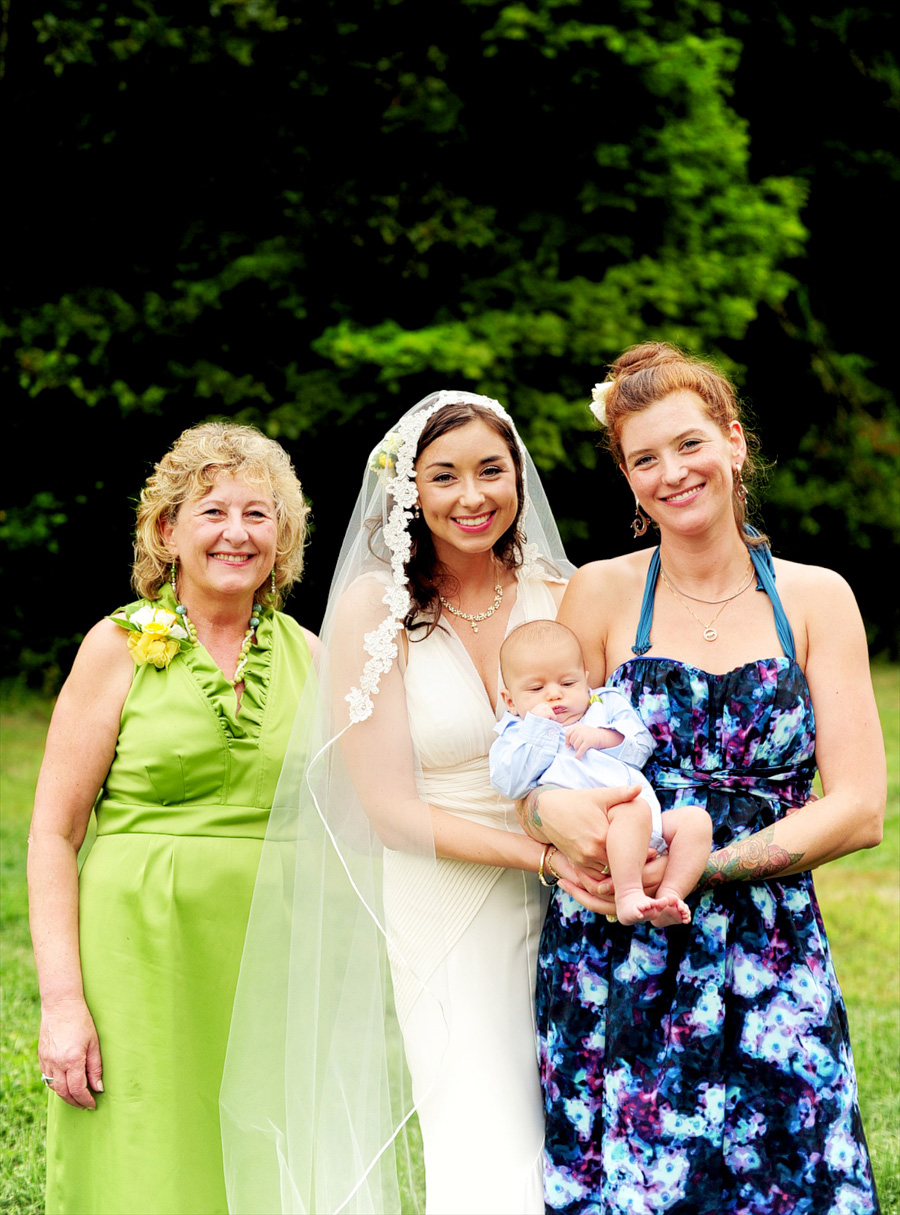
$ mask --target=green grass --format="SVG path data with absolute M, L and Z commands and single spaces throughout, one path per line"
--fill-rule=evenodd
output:
M 884 1215 L 900 1215 L 900 975 L 897 963 L 900 947 L 900 670 L 882 665 L 873 672 L 888 754 L 889 792 L 885 839 L 880 849 L 851 855 L 816 872 L 816 883 L 848 1009 L 864 1119 L 876 1173 Z M 0 1150 L 0 1208 L 16 1215 L 39 1215 L 43 1210 L 43 1147 L 46 1101 L 36 1056 L 39 1005 L 28 931 L 25 883 L 25 842 L 32 798 L 50 709 L 42 699 L 9 699 L 2 715 L 2 757 L 0 763 L 0 902 L 2 1017 L 0 1056 L 3 1141 Z
M 43 1210 L 43 1146 L 47 1098 L 37 1059 L 39 1002 L 28 927 L 25 876 L 26 837 L 37 772 L 43 753 L 43 744 L 50 713 L 49 703 L 35 698 L 7 704 L 0 718 L 2 749 L 0 756 L 0 937 L 3 943 L 0 958 L 0 996 L 2 1000 L 2 1034 L 0 1038 L 0 1105 L 3 1133 L 0 1151 L 0 1209 L 20 1215 L 36 1215 Z
M 888 796 L 884 840 L 879 849 L 851 854 L 817 871 L 815 881 L 838 976 L 845 996 L 860 1092 L 860 1101 L 884 1215 L 900 1213 L 900 963 L 900 714 L 900 673 L 896 666 L 875 666 L 873 676 L 887 752 Z

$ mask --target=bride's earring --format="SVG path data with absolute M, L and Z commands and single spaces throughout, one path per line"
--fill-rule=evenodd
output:
M 413 504 L 413 518 L 417 520 L 421 517 L 421 510 L 420 506 L 418 502 Z

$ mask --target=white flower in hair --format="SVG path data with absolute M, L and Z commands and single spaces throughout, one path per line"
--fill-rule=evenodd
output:
M 592 390 L 592 399 L 589 407 L 592 413 L 601 425 L 607 426 L 606 403 L 607 397 L 614 384 L 614 380 L 608 380 L 601 383 L 595 384 Z
M 394 432 L 390 432 L 383 439 L 381 445 L 372 452 L 369 462 L 370 470 L 377 473 L 383 480 L 389 480 L 396 476 L 396 457 L 402 442 L 401 437 Z

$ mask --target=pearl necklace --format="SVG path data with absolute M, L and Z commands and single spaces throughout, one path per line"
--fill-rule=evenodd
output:
M 248 627 L 244 635 L 233 678 L 225 680 L 233 688 L 242 681 L 244 671 L 249 661 L 250 653 L 255 632 L 260 622 L 260 607 L 254 603 L 251 613 Z M 176 598 L 175 612 L 183 623 L 195 647 L 200 644 L 196 628 L 188 616 L 186 607 L 178 602 L 175 584 L 175 569 L 173 565 L 171 580 L 173 594 Z
M 495 586 L 495 598 L 493 604 L 483 612 L 475 614 L 466 613 L 455 607 L 439 594 L 440 603 L 448 612 L 468 622 L 471 626 L 474 633 L 478 632 L 478 623 L 487 619 L 493 615 L 501 605 L 503 597 L 503 587 L 498 582 Z

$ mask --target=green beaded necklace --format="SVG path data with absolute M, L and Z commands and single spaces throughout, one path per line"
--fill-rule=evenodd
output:
M 254 634 L 260 622 L 261 616 L 261 607 L 254 603 L 251 613 L 248 627 L 245 633 L 233 678 L 227 680 L 230 686 L 234 687 L 242 681 L 244 671 L 248 663 L 253 642 Z M 177 600 L 176 580 L 177 566 L 173 561 L 171 569 L 170 579 L 175 600 L 175 611 L 184 625 L 195 647 L 200 644 L 195 626 L 188 616 L 186 607 Z M 274 586 L 274 571 L 273 573 L 273 588 Z

